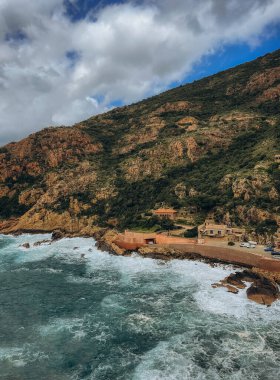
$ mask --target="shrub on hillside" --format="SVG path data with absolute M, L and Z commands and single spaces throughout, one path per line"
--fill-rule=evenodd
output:
M 186 230 L 184 234 L 184 237 L 189 238 L 193 238 L 198 236 L 198 229 L 199 228 L 195 227 L 192 229 Z

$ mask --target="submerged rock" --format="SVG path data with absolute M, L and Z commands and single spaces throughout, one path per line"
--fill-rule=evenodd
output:
M 43 244 L 51 244 L 51 240 L 46 239 L 44 240 L 38 241 L 33 244 L 35 246 L 39 246 Z

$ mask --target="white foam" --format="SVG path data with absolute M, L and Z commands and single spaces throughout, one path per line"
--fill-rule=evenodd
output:
M 12 366 L 17 367 L 24 367 L 27 363 L 40 360 L 41 361 L 46 359 L 49 357 L 41 351 L 37 351 L 36 347 L 33 346 L 29 344 L 27 344 L 22 347 L 0 347 L 0 364 L 2 360 L 3 361 L 8 361 Z
M 82 335 L 86 333 L 83 330 L 83 326 L 84 320 L 81 318 L 57 318 L 53 320 L 52 320 L 49 324 L 40 326 L 39 331 L 40 335 L 44 336 L 55 335 L 64 331 L 70 333 L 74 338 L 84 336 Z
M 123 301 L 124 301 L 122 296 L 117 294 L 110 294 L 102 299 L 101 306 L 106 310 L 111 309 L 115 311 L 121 311 L 126 309 L 125 306 L 126 305 L 122 305 Z
M 9 237 L 13 243 L 2 249 L 0 255 L 7 255 L 16 254 L 16 262 L 21 263 L 43 260 L 53 256 L 61 260 L 76 263 L 82 261 L 86 266 L 88 274 L 99 272 L 101 276 L 89 276 L 84 278 L 71 276 L 67 277 L 69 282 L 94 284 L 105 280 L 108 285 L 120 284 L 126 286 L 132 285 L 136 287 L 141 280 L 142 291 L 150 292 L 165 289 L 179 291 L 190 287 L 194 289 L 193 297 L 200 309 L 211 313 L 242 318 L 259 319 L 265 322 L 273 320 L 280 321 L 280 302 L 275 303 L 268 309 L 247 299 L 245 290 L 241 290 L 237 295 L 229 293 L 223 288 L 212 289 L 211 284 L 219 281 L 235 270 L 229 266 L 217 266 L 213 268 L 204 263 L 185 260 L 174 260 L 167 262 L 140 257 L 136 253 L 129 257 L 113 256 L 96 248 L 94 239 L 78 238 L 65 238 L 48 245 L 34 246 L 33 244 L 40 240 L 50 239 L 51 235 L 47 234 L 33 235 L 27 234 L 16 237 Z M 108 279 L 108 274 L 102 275 L 102 270 L 114 272 L 119 276 Z M 28 241 L 31 246 L 30 250 L 18 246 Z M 142 282 L 143 276 L 150 276 L 151 281 Z M 159 307 L 164 307 L 164 300 L 158 299 Z M 82 253 L 86 258 L 81 258 Z M 51 272 L 56 270 L 46 269 Z
M 250 333 L 244 332 L 242 325 L 236 328 L 241 331 L 233 332 L 225 330 L 222 339 L 218 338 L 219 334 L 219 326 L 212 323 L 202 336 L 197 328 L 189 329 L 186 333 L 173 336 L 169 340 L 160 342 L 151 350 L 144 355 L 141 361 L 134 371 L 132 378 L 134 380 L 179 380 L 183 379 L 196 380 L 207 379 L 232 380 L 255 379 L 257 373 L 262 379 L 262 371 L 267 374 L 266 370 L 275 368 L 275 377 L 277 379 L 280 371 L 278 363 L 279 358 L 278 353 L 266 345 L 263 337 L 256 331 Z M 266 378 L 270 378 L 268 374 Z
M 126 325 L 129 331 L 136 333 L 148 333 L 152 334 L 155 330 L 157 325 L 157 320 L 149 315 L 142 313 L 133 313 L 135 314 L 130 314 L 126 319 Z

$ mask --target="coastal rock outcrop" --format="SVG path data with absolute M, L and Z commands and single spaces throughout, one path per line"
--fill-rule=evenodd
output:
M 272 275 L 266 274 L 264 275 L 255 270 L 245 270 L 242 272 L 238 272 L 231 274 L 223 280 L 218 283 L 212 285 L 213 288 L 224 287 L 230 292 L 238 294 L 238 289 L 242 289 L 246 288 L 246 283 L 251 283 L 251 285 L 247 288 L 246 292 L 248 299 L 260 304 L 264 305 L 269 306 L 274 302 L 280 298 L 280 293 L 279 288 Z
M 269 306 L 274 302 L 279 299 L 279 289 L 276 283 L 264 277 L 261 278 L 253 282 L 251 286 L 246 291 L 248 299 L 249 299 L 260 304 L 266 305 Z
M 120 248 L 119 246 L 114 243 L 117 238 L 119 233 L 115 230 L 110 230 L 112 229 L 104 228 L 106 229 L 101 229 L 94 233 L 94 238 L 96 241 L 96 247 L 102 251 L 108 252 L 115 255 L 124 255 L 127 253 L 125 249 Z
M 53 240 L 51 241 L 56 241 L 61 239 L 66 235 L 60 230 L 56 230 L 54 231 L 53 231 L 51 239 Z

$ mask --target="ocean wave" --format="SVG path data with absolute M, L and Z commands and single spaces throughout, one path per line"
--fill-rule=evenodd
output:
M 27 344 L 22 347 L 0 347 L 0 368 L 5 365 L 6 362 L 15 367 L 23 367 L 30 363 L 37 361 L 43 361 L 48 359 L 48 355 L 41 351 L 38 351 L 37 347 Z M 2 361 L 2 366 L 1 364 Z

